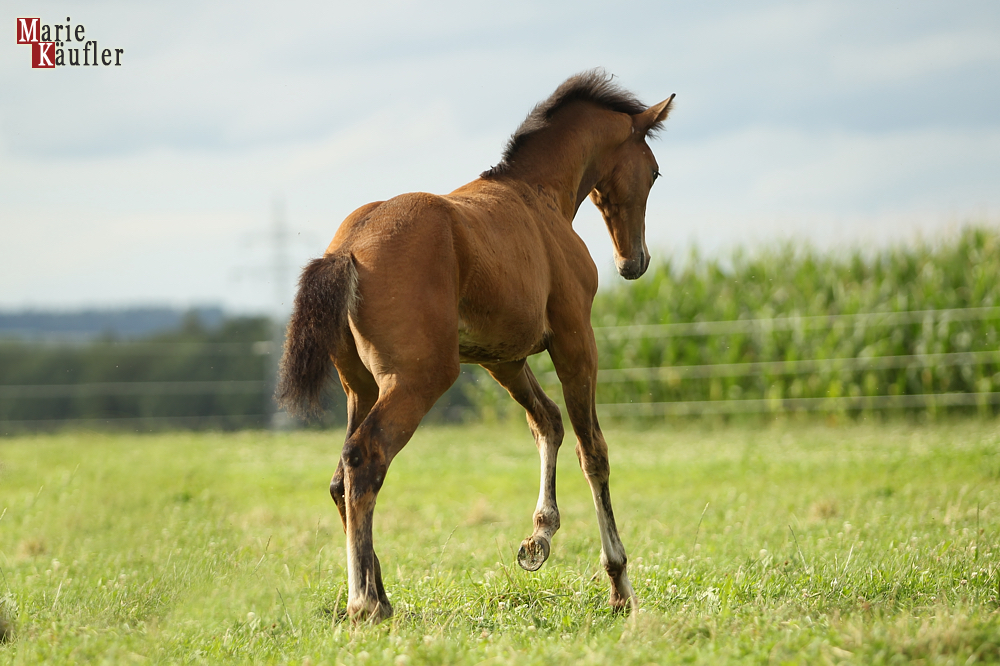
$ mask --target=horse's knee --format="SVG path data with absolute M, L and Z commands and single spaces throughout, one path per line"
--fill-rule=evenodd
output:
M 610 466 L 606 448 L 598 447 L 584 447 L 578 443 L 576 450 L 577 457 L 582 470 L 587 478 L 593 482 L 604 483 L 608 480 L 610 473 Z
M 332 498 L 338 505 L 343 502 L 345 491 L 344 477 L 342 469 L 338 468 L 330 483 L 330 493 Z
M 557 407 L 555 417 L 550 421 L 552 430 L 552 436 L 553 442 L 556 447 L 560 447 L 564 438 L 565 432 L 561 416 L 558 412 L 558 408 Z
M 554 438 L 560 445 L 564 436 L 565 431 L 561 412 L 557 404 L 546 396 L 546 400 L 543 403 L 548 419 L 549 426 L 552 432 Z
M 544 425 L 544 429 L 547 441 L 556 447 L 560 447 L 564 438 L 565 432 L 561 416 L 557 408 L 553 403 L 552 407 L 555 407 L 555 412 L 546 409 Z
M 545 445 L 558 449 L 562 443 L 565 433 L 560 412 L 557 406 L 549 400 L 542 400 L 540 409 L 527 410 L 527 420 L 537 443 L 544 441 Z

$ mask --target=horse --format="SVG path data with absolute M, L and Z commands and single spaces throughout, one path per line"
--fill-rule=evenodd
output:
M 651 187 L 660 173 L 647 139 L 663 127 L 675 95 L 648 108 L 599 68 L 570 77 L 547 99 L 537 104 L 509 139 L 499 163 L 448 195 L 409 193 L 362 206 L 345 218 L 323 255 L 304 266 L 289 322 L 275 397 L 280 406 L 303 417 L 321 411 L 322 392 L 335 366 L 347 398 L 346 440 L 330 488 L 346 534 L 348 586 L 347 614 L 354 621 L 380 622 L 393 614 L 373 544 L 373 511 L 388 468 L 434 403 L 458 379 L 461 363 L 480 364 L 523 407 L 541 459 L 540 488 L 531 534 L 521 543 L 516 560 L 527 571 L 537 571 L 549 556 L 553 536 L 561 525 L 555 490 L 557 452 L 565 435 L 559 407 L 544 393 L 525 359 L 548 350 L 562 388 L 566 410 L 577 438 L 576 455 L 593 495 L 601 541 L 600 561 L 610 580 L 610 607 L 627 613 L 638 606 L 627 572 L 627 557 L 616 527 L 609 487 L 608 449 L 596 415 L 595 394 L 598 359 L 590 312 L 599 281 L 595 261 L 571 224 L 581 204 L 588 196 L 602 214 L 611 237 L 617 271 L 628 280 L 640 278 L 651 260 L 645 241 L 645 207 Z

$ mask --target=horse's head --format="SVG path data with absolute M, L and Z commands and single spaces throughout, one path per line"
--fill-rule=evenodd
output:
M 650 256 L 645 241 L 645 213 L 648 194 L 659 173 L 657 163 L 646 141 L 648 134 L 656 129 L 669 113 L 674 94 L 668 99 L 633 116 L 630 135 L 613 150 L 604 164 L 598 181 L 590 194 L 590 198 L 602 213 L 613 242 L 617 271 L 626 279 L 635 279 L 644 274 L 650 262 Z

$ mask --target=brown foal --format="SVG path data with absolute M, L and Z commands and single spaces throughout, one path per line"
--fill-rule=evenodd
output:
M 510 140 L 499 164 L 447 196 L 413 192 L 358 208 L 342 223 L 324 255 L 304 268 L 288 330 L 277 396 L 282 405 L 300 415 L 316 411 L 333 362 L 347 395 L 348 419 L 345 446 L 330 488 L 346 531 L 349 590 L 347 612 L 355 620 L 381 621 L 392 614 L 372 540 L 373 511 L 389 466 L 430 408 L 458 377 L 461 363 L 479 363 L 523 406 L 541 458 L 541 480 L 533 533 L 522 542 L 517 560 L 525 570 L 537 571 L 549 555 L 552 539 L 560 524 L 555 492 L 556 457 L 564 432 L 559 408 L 542 390 L 526 362 L 527 356 L 548 350 L 562 386 L 567 412 L 578 440 L 576 453 L 593 495 L 601 537 L 601 562 L 611 581 L 610 605 L 618 609 L 635 608 L 636 600 L 626 572 L 626 554 L 617 531 L 610 498 L 608 450 L 595 413 L 597 351 L 590 321 L 599 275 L 586 246 L 571 226 L 579 206 L 588 195 L 603 215 L 613 242 L 617 269 L 627 280 L 641 277 L 650 263 L 644 237 L 646 200 L 659 169 L 646 140 L 667 117 L 673 97 L 647 108 L 598 69 L 569 78 L 546 100 L 536 106 Z

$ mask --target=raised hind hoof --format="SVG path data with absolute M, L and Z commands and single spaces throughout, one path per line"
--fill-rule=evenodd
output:
M 391 617 L 393 613 L 393 609 L 388 601 L 375 599 L 360 599 L 348 604 L 347 612 L 353 624 L 358 624 L 362 623 L 377 624 Z
M 540 537 L 531 536 L 525 539 L 520 546 L 517 557 L 519 565 L 526 571 L 537 571 L 548 558 L 550 551 L 550 547 L 548 541 Z

